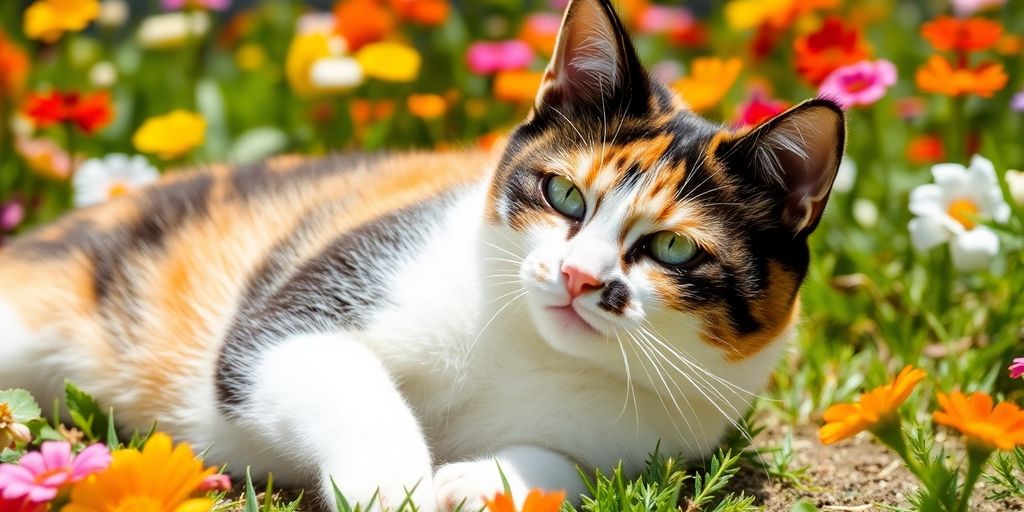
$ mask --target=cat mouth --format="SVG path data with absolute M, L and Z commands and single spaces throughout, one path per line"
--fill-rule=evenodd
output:
M 588 322 L 579 314 L 574 306 L 571 303 L 563 306 L 550 306 L 546 307 L 564 326 L 592 334 L 599 334 L 598 330 Z

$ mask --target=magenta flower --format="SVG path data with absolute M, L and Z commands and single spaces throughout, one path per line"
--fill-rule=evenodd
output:
M 859 105 L 870 105 L 883 97 L 889 87 L 895 84 L 897 76 L 896 68 L 890 61 L 882 59 L 875 61 L 863 61 L 838 68 L 826 77 L 819 89 L 819 96 L 834 100 L 844 108 L 848 108 Z
M 213 474 L 203 479 L 197 490 L 202 492 L 219 491 L 230 491 L 232 487 L 230 477 L 224 474 Z
M 499 42 L 478 42 L 471 44 L 467 51 L 466 60 L 471 71 L 476 74 L 483 75 L 493 74 L 502 71 L 520 70 L 528 67 L 535 57 L 534 52 L 527 43 L 519 40 L 510 40 Z
M 1015 358 L 1012 364 L 1009 366 L 1010 376 L 1013 379 L 1019 378 L 1024 376 L 1024 358 Z
M 25 216 L 25 210 L 21 202 L 13 198 L 11 201 L 0 204 L 0 234 L 7 232 L 12 231 L 21 224 Z
M 185 6 L 220 11 L 224 11 L 230 8 L 231 0 L 161 0 L 162 7 L 166 10 L 176 10 L 184 8 Z
M 106 469 L 111 461 L 111 454 L 107 447 L 101 444 L 92 444 L 76 456 L 72 454 L 71 444 L 65 441 L 59 442 L 44 442 L 39 452 L 32 452 L 23 456 L 17 464 L 0 464 L 0 497 L 7 500 L 25 499 L 29 502 L 37 503 L 49 501 L 56 497 L 60 488 L 68 484 L 77 482 L 90 475 Z

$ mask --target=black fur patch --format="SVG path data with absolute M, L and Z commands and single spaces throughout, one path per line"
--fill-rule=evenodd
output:
M 336 329 L 360 329 L 371 318 L 372 314 L 389 300 L 389 269 L 396 268 L 402 262 L 413 258 L 439 224 L 442 213 L 450 201 L 450 195 L 442 195 L 372 221 L 334 239 L 320 253 L 305 261 L 296 263 L 294 271 L 286 275 L 274 274 L 290 267 L 277 259 L 289 257 L 287 243 L 273 250 L 248 285 L 237 315 L 225 338 L 217 365 L 217 390 L 220 407 L 225 414 L 234 415 L 237 407 L 245 402 L 252 387 L 252 377 L 247 369 L 263 349 L 296 334 L 321 332 Z

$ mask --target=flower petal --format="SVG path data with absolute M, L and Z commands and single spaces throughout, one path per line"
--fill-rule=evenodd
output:
M 999 253 L 999 237 L 991 230 L 983 226 L 979 226 L 956 237 L 951 244 L 951 253 L 954 266 L 960 271 L 980 271 L 988 268 L 993 257 Z
M 927 251 L 952 239 L 952 234 L 940 217 L 930 216 L 924 216 L 920 217 L 916 217 L 909 222 L 908 227 L 911 237 L 912 244 L 919 251 Z

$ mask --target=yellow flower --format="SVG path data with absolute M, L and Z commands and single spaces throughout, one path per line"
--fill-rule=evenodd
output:
M 831 444 L 851 437 L 864 430 L 876 431 L 892 423 L 897 416 L 897 410 L 921 380 L 925 378 L 925 372 L 908 365 L 900 373 L 892 383 L 881 386 L 861 395 L 857 403 L 851 404 L 844 403 L 831 406 L 823 413 L 826 424 L 818 431 L 822 444 Z
M 443 116 L 447 109 L 447 104 L 445 100 L 442 96 L 435 94 L 414 94 L 409 96 L 407 103 L 410 112 L 415 116 L 424 119 L 433 119 Z
M 213 467 L 205 469 L 188 444 L 183 443 L 174 448 L 169 436 L 156 432 L 141 451 L 133 449 L 121 449 L 112 453 L 112 463 L 108 469 L 79 483 L 72 489 L 69 503 L 62 509 L 66 512 L 119 512 L 123 511 L 144 512 L 207 512 L 213 507 L 213 501 L 208 499 L 190 499 L 204 479 L 215 472 Z
M 702 112 L 718 104 L 724 97 L 736 80 L 742 68 L 742 61 L 738 58 L 733 58 L 726 60 L 715 58 L 698 58 L 693 61 L 689 75 L 678 80 L 674 83 L 674 87 L 694 111 Z
M 23 28 L 26 35 L 31 38 L 42 40 L 48 43 L 54 43 L 67 31 L 79 31 L 85 28 L 90 22 L 98 17 L 100 10 L 99 0 L 37 0 L 24 12 Z
M 161 158 L 167 160 L 173 159 L 184 155 L 204 143 L 206 123 L 203 117 L 197 114 L 181 110 L 176 110 L 168 114 L 147 119 L 135 133 L 132 140 L 133 144 L 138 151 L 149 153 L 154 153 Z
M 391 82 L 410 82 L 415 80 L 418 76 L 421 64 L 421 56 L 415 49 L 401 44 L 386 42 L 380 42 L 364 46 L 357 52 L 356 58 L 363 68 L 365 76 Z
M 267 59 L 266 53 L 262 46 L 254 43 L 246 43 L 239 47 L 235 54 L 236 65 L 243 71 L 253 71 L 262 67 Z
M 312 68 L 315 62 L 332 54 L 328 35 L 321 32 L 310 32 L 296 35 L 289 47 L 285 64 L 285 72 L 289 85 L 295 93 L 301 96 L 311 96 L 318 92 L 312 81 Z
M 757 27 L 768 21 L 777 19 L 787 14 L 793 4 L 793 0 L 734 0 L 725 6 L 725 15 L 728 25 L 735 30 L 743 30 Z
M 976 392 L 968 396 L 960 392 L 954 392 L 949 395 L 940 392 L 936 395 L 942 410 L 934 412 L 933 418 L 936 423 L 957 429 L 971 440 L 988 449 L 1013 450 L 1015 446 L 1024 446 L 1024 411 L 1011 402 L 1003 402 L 993 406 L 993 399 L 985 393 Z

